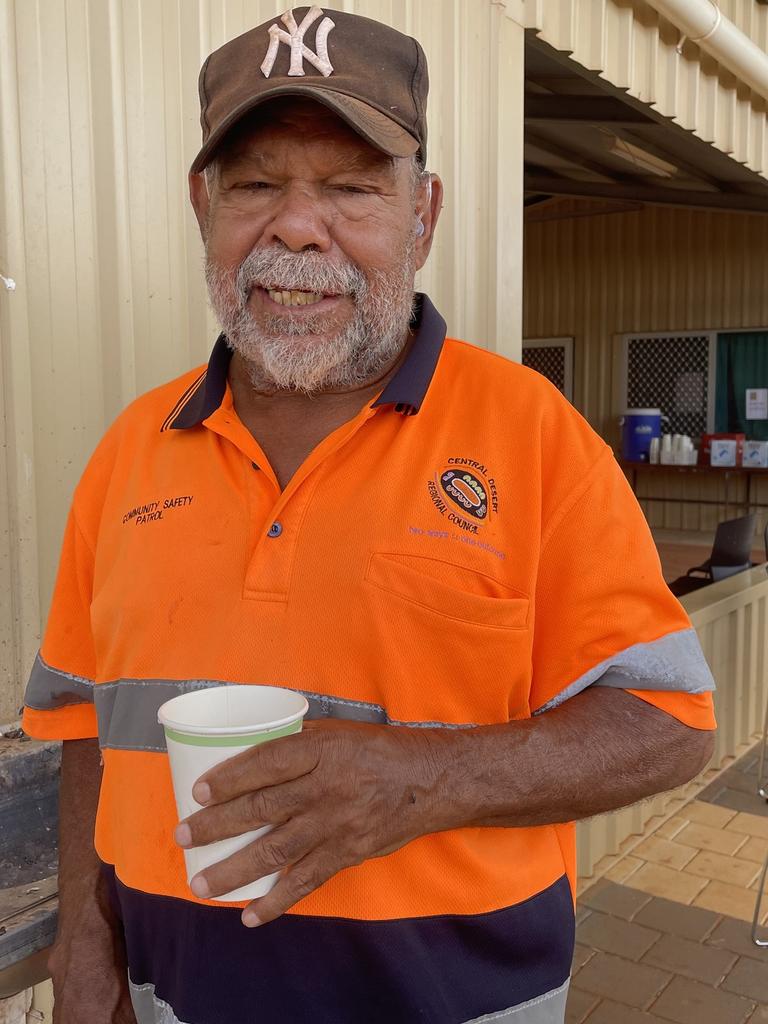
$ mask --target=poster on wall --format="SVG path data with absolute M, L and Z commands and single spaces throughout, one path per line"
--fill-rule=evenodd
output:
M 761 420 L 768 419 L 768 388 L 748 388 L 746 391 L 746 420 Z

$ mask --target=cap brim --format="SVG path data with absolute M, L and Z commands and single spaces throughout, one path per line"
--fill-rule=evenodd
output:
M 241 104 L 213 130 L 191 165 L 191 173 L 200 173 L 212 159 L 217 148 L 232 129 L 244 116 L 268 101 L 284 96 L 303 96 L 317 101 L 334 112 L 368 142 L 376 148 L 393 157 L 408 157 L 418 153 L 421 144 L 412 134 L 378 110 L 358 99 L 330 88 L 307 84 L 282 85 L 261 93 Z

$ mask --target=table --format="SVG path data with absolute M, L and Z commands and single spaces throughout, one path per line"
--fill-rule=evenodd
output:
M 692 466 L 652 464 L 644 462 L 632 462 L 625 460 L 619 460 L 620 464 L 627 475 L 633 491 L 637 494 L 637 480 L 640 473 L 653 476 L 663 473 L 715 477 L 720 477 L 724 484 L 724 500 L 708 498 L 686 498 L 644 495 L 638 496 L 641 501 L 656 501 L 665 503 L 709 505 L 725 505 L 725 519 L 729 518 L 729 509 L 731 504 L 737 509 L 744 509 L 746 514 L 753 509 L 768 508 L 768 503 L 752 500 L 752 482 L 755 477 L 768 477 L 768 468 L 762 468 L 738 466 L 732 467 L 717 467 L 696 464 Z M 746 491 L 744 500 L 729 498 L 729 481 L 746 476 Z

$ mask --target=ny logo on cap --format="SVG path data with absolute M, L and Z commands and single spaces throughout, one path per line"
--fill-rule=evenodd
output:
M 324 17 L 316 32 L 316 53 L 310 50 L 304 43 L 304 35 L 311 25 L 325 13 L 318 6 L 312 6 L 305 16 L 300 25 L 297 25 L 292 9 L 282 15 L 281 20 L 289 31 L 287 32 L 274 23 L 269 30 L 270 41 L 267 53 L 261 67 L 264 76 L 268 78 L 272 72 L 281 42 L 289 46 L 291 52 L 288 76 L 305 76 L 303 61 L 307 60 L 325 77 L 330 76 L 334 70 L 328 56 L 327 42 L 330 31 L 335 27 L 335 23 L 328 17 Z

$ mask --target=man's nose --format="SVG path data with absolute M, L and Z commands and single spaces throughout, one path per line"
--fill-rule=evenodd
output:
M 290 250 L 297 252 L 312 247 L 320 251 L 328 251 L 332 245 L 329 227 L 329 213 L 321 198 L 304 189 L 288 188 L 280 198 L 267 231 L 267 241 L 271 243 L 278 241 L 283 243 Z

